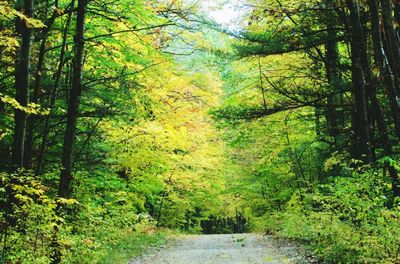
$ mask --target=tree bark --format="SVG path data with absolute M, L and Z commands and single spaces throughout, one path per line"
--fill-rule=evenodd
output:
M 27 23 L 17 16 L 16 21 L 16 30 L 20 36 L 20 49 L 16 58 L 15 73 L 15 81 L 16 99 L 20 105 L 27 106 L 29 101 L 29 77 L 30 65 L 31 43 L 32 30 L 28 27 Z M 24 153 L 26 130 L 26 122 L 27 114 L 23 110 L 15 109 L 14 119 L 15 123 L 13 144 L 12 159 L 13 167 L 16 169 L 24 167 Z M 16 10 L 21 11 L 30 19 L 33 15 L 33 0 L 18 0 L 16 3 Z
M 56 100 L 56 96 L 65 62 L 65 54 L 67 43 L 68 31 L 71 23 L 73 11 L 74 11 L 75 0 L 72 0 L 70 6 L 68 13 L 67 21 L 66 21 L 63 32 L 63 39 L 60 52 L 57 69 L 54 74 L 54 82 L 51 89 L 50 94 L 50 102 L 48 106 L 50 113 L 45 118 L 44 126 L 39 151 L 36 169 L 35 171 L 35 175 L 39 175 L 42 174 L 45 157 L 48 137 L 50 132 L 50 120 Z
M 372 158 L 372 162 L 375 163 L 376 159 L 376 149 L 377 143 L 375 137 L 375 123 L 377 122 L 379 128 L 381 133 L 384 129 L 386 132 L 386 127 L 384 123 L 384 119 L 382 109 L 380 105 L 379 101 L 377 97 L 377 83 L 373 76 L 371 68 L 371 63 L 370 56 L 367 45 L 368 41 L 367 32 L 367 17 L 363 15 L 363 18 L 361 22 L 362 26 L 362 30 L 363 40 L 361 43 L 361 62 L 363 70 L 365 82 L 366 103 L 367 107 L 368 119 L 368 127 L 370 135 L 371 147 Z M 383 123 L 380 122 L 382 119 Z
M 64 137 L 64 144 L 62 158 L 62 166 L 59 186 L 58 195 L 61 197 L 70 197 L 71 193 L 72 173 L 72 158 L 76 127 L 79 112 L 80 100 L 82 89 L 82 74 L 83 64 L 84 42 L 84 35 L 85 19 L 87 4 L 87 0 L 78 0 L 76 25 L 75 46 L 75 54 L 74 58 L 72 82 L 69 96 L 67 116 L 67 125 Z
M 394 26 L 393 15 L 393 9 L 390 0 L 381 0 L 382 18 L 384 31 L 385 41 L 387 52 L 386 52 L 388 59 L 390 65 L 395 79 L 395 84 L 396 84 L 395 88 L 397 95 L 400 95 L 400 46 Z
M 58 6 L 58 1 L 55 1 L 54 6 L 54 10 L 52 16 L 47 20 L 46 25 L 42 30 L 40 47 L 39 50 L 38 61 L 36 67 L 34 79 L 33 90 L 33 95 L 31 101 L 33 103 L 37 103 L 41 92 L 41 83 L 46 52 L 46 45 L 49 33 L 56 19 L 59 15 L 57 10 Z M 27 132 L 25 145 L 24 162 L 27 168 L 32 168 L 32 154 L 34 142 L 34 130 L 36 118 L 34 115 L 28 117 L 27 124 Z M 48 8 L 46 6 L 46 11 Z
M 370 9 L 371 13 L 371 21 L 372 37 L 374 50 L 374 54 L 375 62 L 379 69 L 380 73 L 382 77 L 386 92 L 389 100 L 392 117 L 394 124 L 395 131 L 398 138 L 400 141 L 400 107 L 398 101 L 398 94 L 396 88 L 395 77 L 392 68 L 390 63 L 389 65 L 389 54 L 387 57 L 385 50 L 389 51 L 387 43 L 384 43 L 381 36 L 381 27 L 379 15 L 379 3 L 375 0 L 369 0 Z
M 383 49 L 380 34 L 379 3 L 375 0 L 369 0 L 368 2 L 370 10 L 371 32 L 374 51 L 374 61 L 380 73 L 384 80 L 384 85 L 388 94 L 395 126 L 398 126 L 398 115 L 400 112 L 398 108 L 396 111 L 396 105 L 393 99 L 396 98 L 393 79 L 388 68 L 390 66 L 386 63 L 384 63 L 384 55 L 382 52 Z M 393 150 L 390 141 L 382 110 L 379 103 L 376 93 L 376 87 L 375 85 L 369 93 L 370 100 L 376 111 L 375 115 L 377 124 L 380 131 L 381 144 L 382 144 L 385 156 L 391 157 L 393 154 Z M 397 171 L 390 163 L 388 167 L 389 174 L 392 180 L 392 190 L 394 197 L 400 197 L 400 181 Z
M 337 33 L 335 29 L 336 25 L 335 26 L 334 13 L 330 11 L 326 17 L 327 32 L 328 34 L 328 40 L 325 45 L 326 53 L 326 77 L 330 88 L 329 92 L 333 94 L 326 99 L 328 104 L 326 117 L 327 121 L 327 127 L 328 135 L 333 138 L 335 148 L 337 149 L 341 142 L 339 142 L 340 126 L 342 126 L 344 121 L 343 111 L 337 111 L 338 106 L 343 104 L 343 93 L 337 93 L 336 89 L 340 89 L 341 79 L 339 72 L 339 52 L 337 38 Z M 325 2 L 328 9 L 333 7 L 333 0 L 326 0 Z
M 359 8 L 358 4 L 353 0 L 345 0 L 350 11 L 351 33 L 351 46 L 352 68 L 353 96 L 354 96 L 355 108 L 353 127 L 355 133 L 355 137 L 353 140 L 354 149 L 356 158 L 368 163 L 372 162 L 372 157 L 370 135 L 367 110 L 365 83 L 365 77 L 362 65 L 362 50 L 364 38 L 362 26 L 360 21 Z

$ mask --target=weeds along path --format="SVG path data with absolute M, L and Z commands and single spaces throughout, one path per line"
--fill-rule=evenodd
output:
M 198 235 L 184 236 L 180 237 L 174 245 L 160 250 L 140 259 L 133 259 L 128 264 L 248 264 L 261 264 L 268 263 L 272 264 L 285 263 L 313 263 L 302 255 L 297 247 L 273 240 L 269 237 L 256 234 L 226 234 L 222 235 Z

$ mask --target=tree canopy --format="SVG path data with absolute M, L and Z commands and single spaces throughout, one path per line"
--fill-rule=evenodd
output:
M 245 229 L 300 241 L 325 263 L 399 263 L 400 197 L 399 159 L 400 121 L 400 3 L 387 0 L 247 0 L 235 1 L 115 0 L 111 1 L 85 0 L 0 0 L 0 263 L 118 263 L 109 256 L 122 253 L 121 262 L 130 257 L 129 252 L 121 253 L 121 243 L 130 243 L 138 252 L 161 241 L 168 230 L 192 233 L 205 232 L 201 221 L 227 223 L 227 219 L 247 219 Z M 214 11 L 227 9 L 226 4 L 235 16 L 229 23 L 218 24 Z M 215 232 L 235 232 L 226 226 Z

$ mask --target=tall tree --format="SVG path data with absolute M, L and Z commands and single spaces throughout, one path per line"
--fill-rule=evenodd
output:
M 32 30 L 27 22 L 22 17 L 16 17 L 16 30 L 20 37 L 20 48 L 16 58 L 15 73 L 15 83 L 16 99 L 21 106 L 27 106 L 29 101 L 29 74 L 30 66 L 31 44 Z M 15 109 L 14 119 L 15 121 L 14 137 L 13 150 L 12 155 L 13 153 L 12 163 L 15 168 L 20 168 L 24 167 L 24 152 L 26 129 L 26 120 L 27 116 L 26 112 L 20 109 Z M 33 14 L 33 0 L 17 0 L 15 5 L 17 10 L 23 12 L 27 18 L 32 18 Z
M 393 10 L 392 6 L 391 1 L 387 0 L 381 0 L 382 18 L 383 25 L 384 31 L 385 41 L 384 43 L 386 48 L 388 60 L 391 66 L 396 83 L 395 88 L 398 96 L 400 93 L 400 44 L 394 27 L 393 14 Z
M 332 94 L 328 96 L 327 115 L 328 134 L 333 138 L 335 147 L 337 147 L 343 142 L 338 142 L 339 140 L 340 126 L 343 126 L 344 119 L 343 112 L 337 110 L 339 106 L 343 104 L 343 93 L 340 91 L 341 87 L 341 80 L 339 68 L 340 64 L 339 52 L 336 28 L 337 28 L 334 9 L 333 2 L 332 0 L 326 0 L 327 9 L 329 10 L 326 16 L 327 36 L 327 41 L 325 45 L 326 51 L 326 72 L 328 83 L 330 87 L 329 92 Z
M 52 114 L 54 110 L 54 106 L 56 101 L 56 94 L 59 87 L 63 69 L 65 64 L 65 60 L 67 45 L 68 32 L 70 27 L 75 4 L 75 0 L 72 0 L 69 6 L 67 18 L 62 34 L 62 43 L 57 66 L 53 76 L 54 82 L 51 87 L 50 91 L 48 108 L 50 109 L 50 113 L 45 118 L 42 136 L 41 139 L 38 156 L 36 167 L 35 174 L 38 175 L 42 174 L 45 158 L 48 138 L 50 131 L 50 119 Z
M 383 85 L 385 86 L 389 99 L 394 124 L 396 131 L 399 127 L 399 118 L 398 114 L 400 113 L 396 99 L 396 95 L 395 86 L 391 72 L 390 67 L 385 58 L 385 54 L 383 52 L 383 47 L 381 40 L 379 14 L 379 3 L 375 0 L 369 0 L 368 2 L 370 10 L 371 32 L 372 42 L 373 40 L 374 58 L 375 64 L 379 70 L 380 75 L 383 77 Z M 376 110 L 374 111 L 377 125 L 380 131 L 381 145 L 382 143 L 384 154 L 387 156 L 392 157 L 393 153 L 393 149 L 390 141 L 389 134 L 385 121 L 382 108 L 380 107 L 377 95 L 376 86 L 372 85 L 368 93 L 372 106 Z M 400 183 L 397 171 L 393 164 L 388 164 L 388 168 L 389 174 L 392 180 L 392 188 L 394 197 L 400 196 Z M 364 46 L 364 49 L 366 53 L 366 47 Z
M 60 197 L 69 197 L 71 194 L 72 172 L 72 157 L 78 116 L 79 114 L 80 100 L 82 89 L 82 81 L 83 59 L 85 40 L 84 42 L 85 21 L 85 17 L 87 9 L 87 0 L 78 0 L 78 4 L 76 12 L 75 44 L 74 57 L 72 82 L 69 95 L 67 117 L 67 124 L 64 139 L 64 143 L 62 157 L 62 165 L 61 174 L 58 193 Z
M 353 88 L 353 93 L 355 105 L 354 113 L 353 128 L 356 137 L 353 140 L 353 150 L 356 157 L 368 163 L 372 161 L 372 156 L 370 135 L 368 118 L 366 94 L 365 74 L 362 65 L 362 53 L 364 38 L 362 25 L 360 19 L 360 11 L 358 3 L 353 0 L 347 0 L 346 3 L 350 11 L 351 37 L 352 76 Z
M 36 67 L 35 69 L 33 87 L 33 95 L 31 99 L 31 103 L 37 103 L 41 92 L 41 85 L 43 72 L 45 64 L 46 51 L 46 47 L 50 31 L 52 28 L 57 17 L 64 13 L 59 11 L 58 0 L 56 0 L 54 3 L 52 15 L 48 18 L 44 26 L 41 31 L 40 37 L 40 44 Z M 24 158 L 24 162 L 29 169 L 31 167 L 32 155 L 33 148 L 34 142 L 35 122 L 37 118 L 33 114 L 27 118 L 27 127 Z M 50 9 L 49 2 L 46 2 L 45 6 L 46 10 Z

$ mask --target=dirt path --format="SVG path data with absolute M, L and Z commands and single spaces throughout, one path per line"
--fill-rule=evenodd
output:
M 253 234 L 238 234 L 236 235 L 209 235 L 183 236 L 172 246 L 163 249 L 140 259 L 131 260 L 128 264 L 245 264 L 249 263 L 254 264 L 261 264 L 268 263 L 272 264 L 285 263 L 312 263 L 301 255 L 296 247 L 279 243 L 272 239 L 261 235 Z

